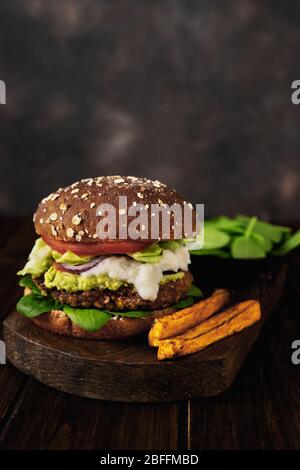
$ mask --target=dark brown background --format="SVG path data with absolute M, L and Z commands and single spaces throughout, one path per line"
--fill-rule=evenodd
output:
M 204 202 L 208 214 L 246 212 L 283 220 L 299 220 L 300 135 L 298 129 L 300 109 L 291 104 L 291 81 L 300 78 L 299 61 L 300 4 L 296 2 L 241 0 L 237 1 L 159 0 L 0 0 L 0 78 L 7 84 L 7 105 L 0 105 L 0 152 L 1 164 L 0 213 L 27 213 L 33 210 L 41 197 L 60 186 L 85 176 L 118 173 L 143 175 L 160 178 L 174 186 L 194 202 Z

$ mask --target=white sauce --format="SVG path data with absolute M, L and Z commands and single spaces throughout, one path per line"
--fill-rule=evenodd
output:
M 190 260 L 189 252 L 186 247 L 182 246 L 173 251 L 167 250 L 163 250 L 162 257 L 158 263 L 144 263 L 136 261 L 127 256 L 110 256 L 94 267 L 80 274 L 85 277 L 96 275 L 105 274 L 111 278 L 121 280 L 133 284 L 139 294 L 143 299 L 152 301 L 156 299 L 159 289 L 159 284 L 165 271 L 177 272 L 178 270 L 187 271 Z

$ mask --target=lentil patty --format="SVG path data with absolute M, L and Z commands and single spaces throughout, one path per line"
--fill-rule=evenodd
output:
M 111 291 L 107 289 L 93 289 L 88 291 L 70 292 L 63 290 L 57 290 L 56 288 L 48 289 L 44 284 L 43 276 L 33 279 L 36 284 L 45 294 L 49 295 L 62 304 L 67 304 L 73 307 L 89 308 L 94 307 L 114 311 L 145 309 L 150 310 L 156 310 L 165 308 L 185 298 L 193 280 L 191 273 L 187 271 L 183 278 L 173 281 L 166 282 L 160 286 L 157 298 L 153 301 L 146 300 L 141 297 L 133 287 L 129 286 L 121 286 L 117 291 Z

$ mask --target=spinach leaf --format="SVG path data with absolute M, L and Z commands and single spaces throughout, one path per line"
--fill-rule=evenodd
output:
M 280 243 L 282 239 L 284 233 L 289 233 L 291 228 L 282 226 L 276 225 L 271 224 L 267 222 L 259 220 L 257 220 L 253 228 L 253 232 L 254 232 L 260 235 L 274 243 Z M 247 224 L 249 223 L 251 217 L 243 216 L 238 216 L 236 219 Z
M 278 255 L 284 255 L 291 251 L 299 246 L 300 246 L 300 230 L 299 230 L 288 238 L 284 243 L 283 245 L 278 248 L 279 249 L 274 250 L 273 254 Z
M 231 247 L 231 251 L 233 258 L 242 259 L 256 259 L 265 257 L 265 251 L 259 243 L 255 239 L 251 238 L 252 232 L 257 221 L 257 217 L 252 217 L 249 221 L 244 236 L 239 236 L 233 240 Z
M 142 310 L 140 311 L 131 311 L 109 312 L 111 313 L 115 316 L 120 316 L 136 318 L 146 317 L 146 316 L 151 314 L 154 312 L 150 310 Z M 109 313 L 108 311 L 107 313 Z
M 50 311 L 54 309 L 60 309 L 63 307 L 53 299 L 45 297 L 41 295 L 37 295 L 36 293 L 32 293 L 21 298 L 17 304 L 16 308 L 18 312 L 22 314 L 28 318 L 32 318 L 39 315 Z
M 257 233 L 253 232 L 251 235 L 251 239 L 252 237 L 261 247 L 265 253 L 266 253 L 270 252 L 273 246 L 272 242 L 269 239 L 265 238 Z
M 198 287 L 193 284 L 192 284 L 188 292 L 188 296 L 194 297 L 197 298 L 202 298 L 204 295 L 202 291 Z
M 189 296 L 184 299 L 181 300 L 177 303 L 171 306 L 174 308 L 178 309 L 182 309 L 187 307 L 191 305 L 195 302 L 195 298 L 191 297 L 193 296 Z
M 205 241 L 202 249 L 195 248 L 190 250 L 191 255 L 204 256 L 212 256 L 220 258 L 256 259 L 265 258 L 267 254 L 283 255 L 300 245 L 298 235 L 290 235 L 291 229 L 285 226 L 276 225 L 260 220 L 254 217 L 239 215 L 233 219 L 222 215 L 205 221 L 204 227 Z
M 112 314 L 98 309 L 91 309 L 73 308 L 66 305 L 62 307 L 65 314 L 70 318 L 72 322 L 80 327 L 85 330 L 90 332 L 94 332 L 100 329 L 112 318 Z
M 41 294 L 40 289 L 37 287 L 32 278 L 30 275 L 26 275 L 20 279 L 19 284 L 20 286 L 30 288 L 34 293 L 42 295 Z
M 231 219 L 228 217 L 224 216 L 220 216 L 213 219 L 211 219 L 205 222 L 205 226 L 217 228 L 217 229 L 227 233 L 230 234 L 243 234 L 245 230 L 245 224 L 235 219 Z
M 229 235 L 213 227 L 208 226 L 204 226 L 204 243 L 203 248 L 204 250 L 213 249 L 223 248 L 225 246 L 229 243 L 230 239 Z
M 238 259 L 254 259 L 265 258 L 265 252 L 259 244 L 253 239 L 242 236 L 235 238 L 231 246 L 232 257 Z

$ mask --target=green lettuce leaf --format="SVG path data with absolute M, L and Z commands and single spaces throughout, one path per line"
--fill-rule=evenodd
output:
M 179 248 L 182 244 L 182 240 L 167 240 L 165 241 L 161 241 L 158 243 L 153 244 L 143 250 L 132 253 L 126 254 L 131 257 L 137 261 L 149 263 L 156 263 L 160 261 L 162 254 L 163 250 L 167 250 L 174 251 Z
M 162 251 L 162 247 L 157 244 L 153 244 L 141 251 L 139 251 L 132 253 L 128 253 L 128 255 L 137 261 L 149 263 L 156 263 L 160 261 Z
M 196 250 L 201 250 L 203 246 L 203 238 L 201 234 L 200 234 L 193 238 L 187 239 L 183 239 L 183 243 L 185 246 L 189 251 Z
M 83 264 L 89 261 L 92 257 L 93 256 L 79 256 L 70 251 L 68 251 L 63 254 L 60 253 L 54 250 L 52 250 L 52 256 L 55 260 L 56 262 L 61 263 L 66 263 L 72 265 L 78 265 Z
M 173 251 L 177 250 L 182 244 L 182 241 L 180 240 L 165 240 L 159 242 L 159 246 L 163 249 Z
M 52 260 L 51 252 L 51 248 L 40 238 L 36 240 L 36 241 L 32 250 L 30 254 L 27 262 L 24 268 L 16 274 L 24 276 L 30 274 L 35 277 L 39 276 L 48 270 L 51 264 Z

